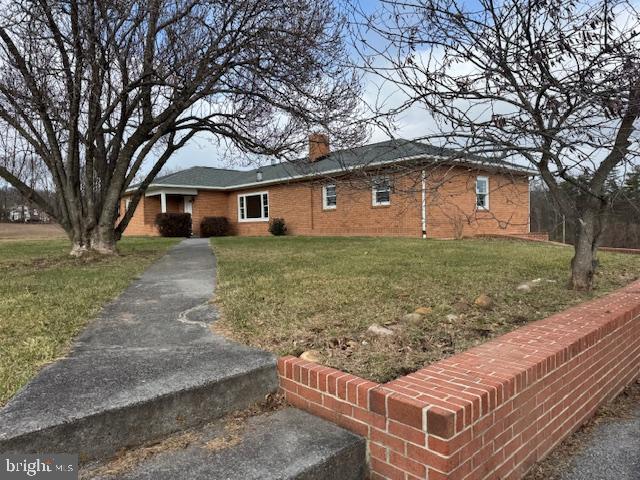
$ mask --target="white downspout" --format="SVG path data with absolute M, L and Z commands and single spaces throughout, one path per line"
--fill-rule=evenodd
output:
M 531 178 L 530 180 L 527 176 L 528 182 L 528 233 L 531 233 Z
M 422 169 L 421 176 L 421 226 L 422 238 L 425 239 L 427 238 L 426 231 L 426 171 Z
M 161 213 L 166 213 L 166 193 L 162 192 L 161 195 Z

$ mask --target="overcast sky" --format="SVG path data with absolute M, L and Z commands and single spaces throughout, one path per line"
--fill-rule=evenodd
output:
M 218 146 L 212 138 L 204 134 L 199 137 L 195 138 L 188 144 L 173 155 L 167 163 L 166 169 L 173 171 L 194 166 L 208 166 L 243 169 L 256 167 L 239 164 L 224 157 L 224 148 Z M 413 139 L 425 135 L 427 129 L 432 120 L 426 113 L 415 108 L 400 115 L 397 124 L 397 138 Z M 378 130 L 373 130 L 369 143 L 386 140 L 389 136 Z
M 215 139 L 208 135 L 204 134 L 196 137 L 187 145 L 173 155 L 166 165 L 165 170 L 173 171 L 194 166 L 209 166 L 240 169 L 255 168 L 255 165 L 247 166 L 226 158 L 224 154 L 225 148 L 217 145 Z M 394 125 L 396 129 L 394 136 L 398 138 L 413 139 L 426 135 L 433 124 L 433 120 L 421 107 L 415 107 L 398 116 Z M 387 107 L 400 102 L 405 98 L 395 86 L 387 83 L 383 85 L 379 78 L 368 77 L 364 79 L 364 102 L 372 105 L 381 97 L 385 98 Z M 372 129 L 369 143 L 388 140 L 387 134 L 378 129 Z M 370 13 L 377 7 L 378 2 L 374 0 L 361 0 L 360 4 L 363 11 Z M 367 40 L 376 43 L 378 40 L 368 36 Z M 266 164 L 270 160 L 265 159 Z

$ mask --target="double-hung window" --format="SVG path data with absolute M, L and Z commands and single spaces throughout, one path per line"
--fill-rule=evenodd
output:
M 244 194 L 238 196 L 238 218 L 240 222 L 259 221 L 269 221 L 269 213 L 268 192 L 257 192 L 255 193 Z
M 328 184 L 323 187 L 322 191 L 323 203 L 323 208 L 326 210 L 332 209 L 336 209 L 337 204 L 337 200 L 336 185 L 334 184 Z
M 478 176 L 476 180 L 476 205 L 477 209 L 484 210 L 489 210 L 489 181 L 488 177 L 484 176 Z
M 390 205 L 391 201 L 391 183 L 389 177 L 379 177 L 374 180 L 372 191 L 372 202 L 373 206 Z

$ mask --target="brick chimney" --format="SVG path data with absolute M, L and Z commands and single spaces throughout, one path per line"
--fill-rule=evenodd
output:
M 309 135 L 309 161 L 314 162 L 329 154 L 330 153 L 329 140 L 328 136 L 326 134 L 318 133 L 313 133 Z

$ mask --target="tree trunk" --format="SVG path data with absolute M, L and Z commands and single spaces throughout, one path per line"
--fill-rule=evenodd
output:
M 116 246 L 116 238 L 113 226 L 101 226 L 99 225 L 90 230 L 82 229 L 78 233 L 73 233 L 69 234 L 72 241 L 72 247 L 69 255 L 80 257 L 89 253 L 97 253 L 103 255 L 113 255 L 117 253 Z
M 114 226 L 113 225 L 107 226 L 98 225 L 93 229 L 91 239 L 91 250 L 104 255 L 112 255 L 117 253 L 116 248 L 116 242 Z
M 571 276 L 569 284 L 570 288 L 581 291 L 590 291 L 593 287 L 593 280 L 597 265 L 597 243 L 601 230 L 598 224 L 598 220 L 594 212 L 586 212 L 582 217 L 578 219 L 576 227 L 577 228 L 574 246 L 574 256 L 571 262 Z

